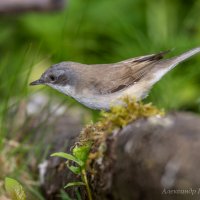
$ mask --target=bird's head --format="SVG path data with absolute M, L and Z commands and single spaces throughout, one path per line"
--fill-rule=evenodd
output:
M 47 85 L 63 93 L 71 96 L 71 94 L 75 80 L 76 79 L 75 72 L 72 66 L 73 66 L 73 63 L 71 62 L 63 62 L 52 66 L 43 73 L 39 79 L 30 83 L 31 86 L 38 85 Z

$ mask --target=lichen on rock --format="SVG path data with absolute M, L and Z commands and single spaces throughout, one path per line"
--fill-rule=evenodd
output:
M 86 126 L 81 132 L 77 142 L 76 145 L 81 146 L 89 143 L 91 144 L 91 148 L 90 153 L 88 159 L 88 165 L 94 159 L 96 159 L 102 156 L 106 149 L 105 141 L 114 131 L 115 130 L 123 128 L 123 127 L 132 122 L 140 118 L 145 118 L 158 115 L 160 116 L 164 115 L 164 111 L 157 108 L 150 103 L 146 104 L 139 102 L 136 101 L 135 98 L 125 97 L 123 100 L 124 104 L 120 106 L 116 106 L 112 107 L 111 108 L 109 112 L 102 111 L 100 119 L 97 123 L 93 124 L 93 123 L 86 125 Z

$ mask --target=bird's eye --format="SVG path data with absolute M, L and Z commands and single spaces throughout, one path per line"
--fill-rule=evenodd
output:
M 52 82 L 56 80 L 56 77 L 54 75 L 50 75 L 49 78 L 51 82 L 52 80 Z

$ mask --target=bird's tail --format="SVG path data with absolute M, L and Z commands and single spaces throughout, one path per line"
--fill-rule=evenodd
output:
M 151 81 L 150 87 L 151 86 L 161 79 L 163 76 L 177 65 L 187 59 L 196 54 L 200 52 L 200 47 L 197 47 L 182 54 L 178 56 L 173 57 L 168 59 L 165 59 L 158 61 L 152 70 L 152 73 L 154 76 L 153 80 L 152 78 Z
M 169 59 L 161 60 L 161 63 L 165 65 L 163 66 L 171 69 L 168 70 L 170 70 L 180 63 L 184 61 L 194 55 L 200 52 L 200 47 L 198 47 L 193 49 L 192 49 L 186 52 L 181 54 L 181 55 L 170 58 Z

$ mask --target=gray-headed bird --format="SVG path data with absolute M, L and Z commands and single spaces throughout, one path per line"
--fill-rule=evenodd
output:
M 164 52 L 133 58 L 119 62 L 110 64 L 94 64 L 90 65 L 73 62 L 63 62 L 53 65 L 43 73 L 39 79 L 31 83 L 30 85 L 41 85 L 39 84 L 47 85 L 75 99 L 86 106 L 93 109 L 98 109 L 109 110 L 111 106 L 122 104 L 122 98 L 126 96 L 135 97 L 136 100 L 140 100 L 146 97 L 153 85 L 162 78 L 165 74 L 176 66 L 176 65 L 190 57 L 200 52 L 200 46 L 177 56 L 167 59 L 163 59 L 163 56 L 168 52 Z

